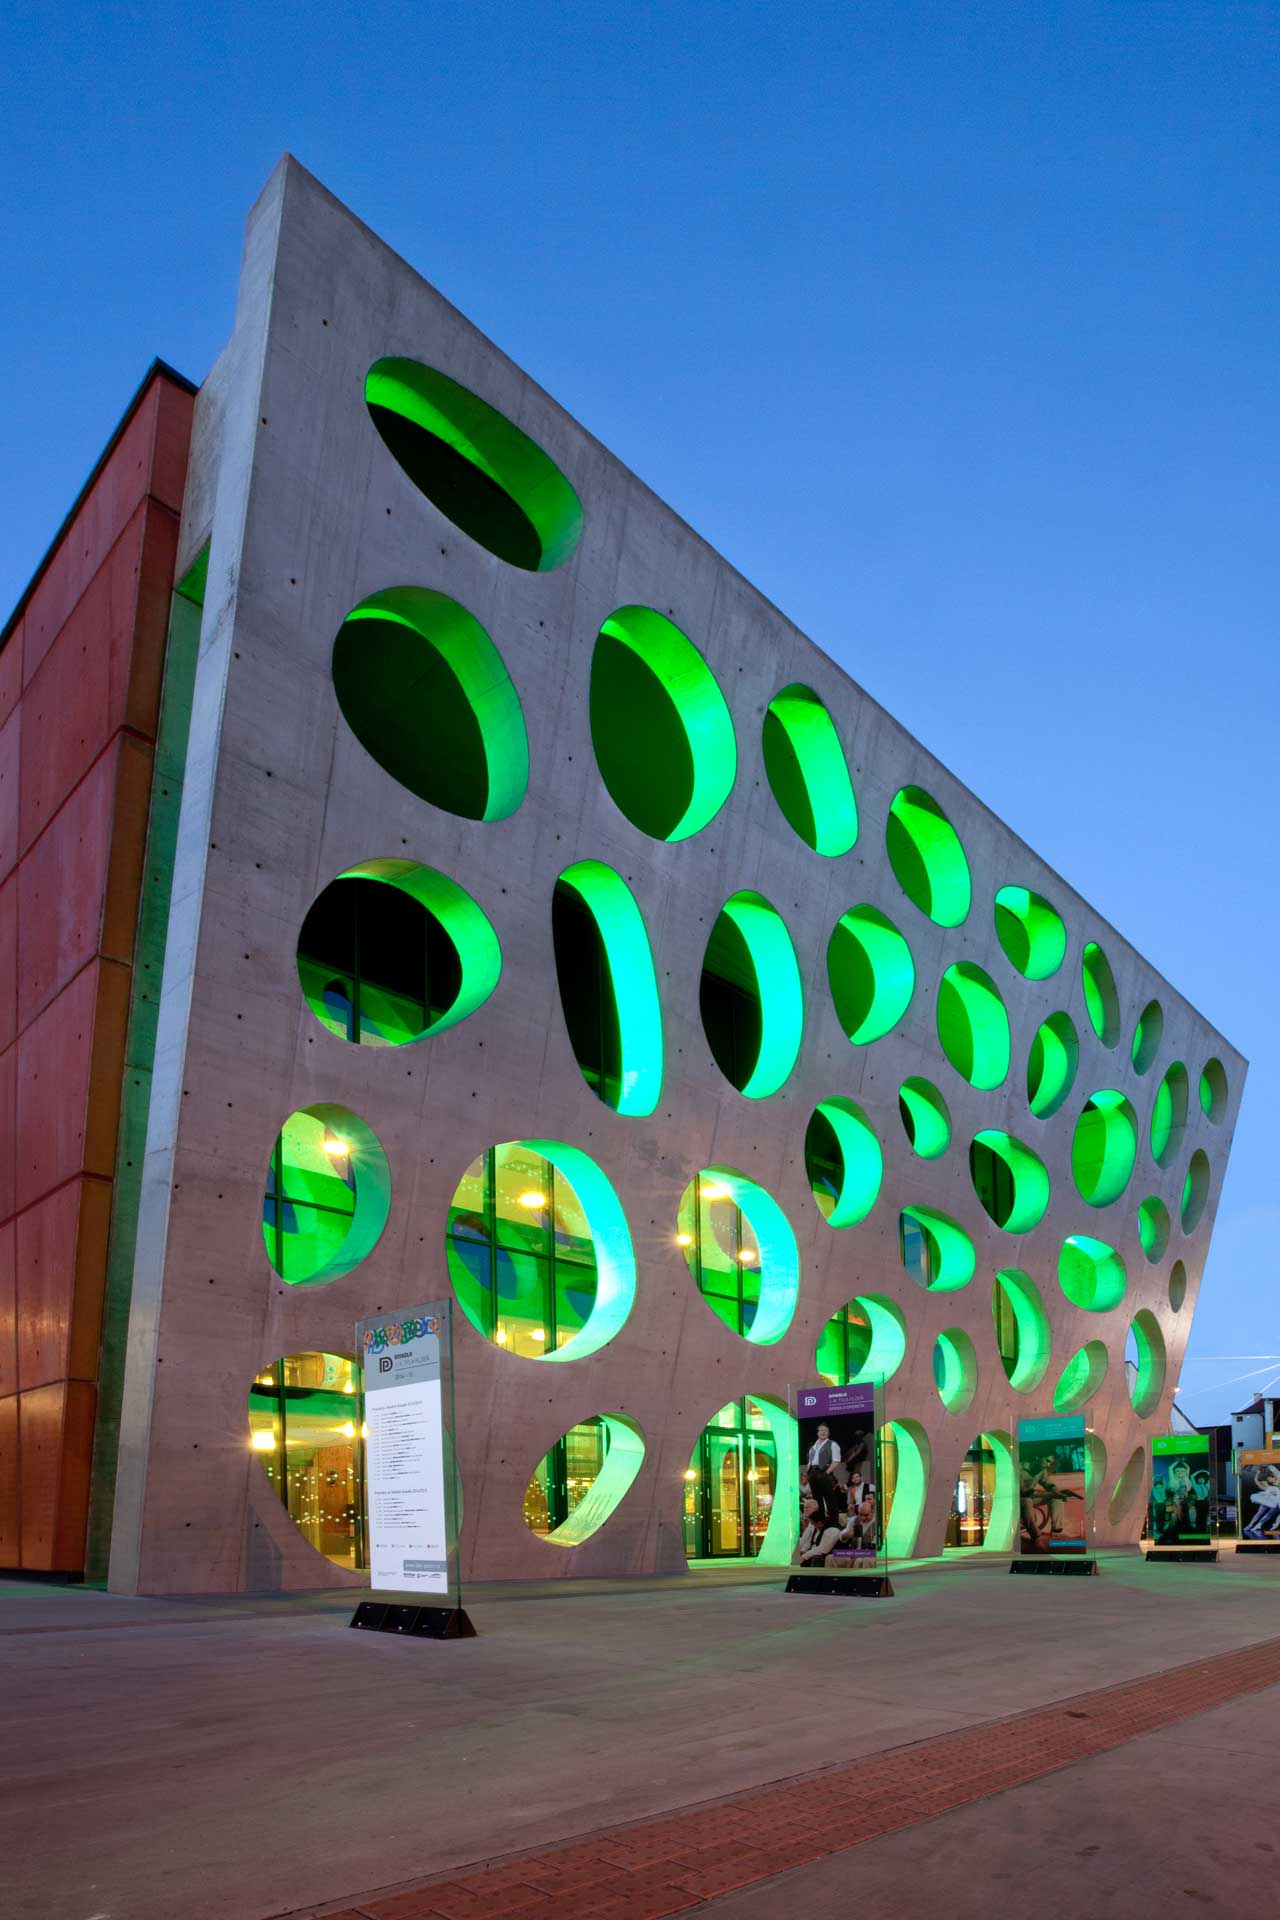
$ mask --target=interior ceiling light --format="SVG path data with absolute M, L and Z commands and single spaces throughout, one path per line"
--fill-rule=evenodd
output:
M 545 1209 L 548 1203 L 546 1195 L 531 1188 L 518 1196 L 517 1204 L 524 1208 L 533 1211 Z
M 336 1135 L 326 1134 L 322 1142 L 322 1150 L 332 1158 L 347 1158 L 350 1152 L 349 1144 Z

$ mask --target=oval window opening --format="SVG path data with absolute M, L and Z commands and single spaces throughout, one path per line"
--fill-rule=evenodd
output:
M 899 1113 L 911 1149 L 922 1159 L 931 1160 L 941 1157 L 949 1147 L 951 1136 L 951 1119 L 946 1103 L 939 1091 L 927 1079 L 912 1077 L 904 1081 L 899 1090 Z
M 1155 1195 L 1140 1202 L 1138 1213 L 1139 1234 L 1145 1257 L 1153 1264 L 1160 1261 L 1168 1247 L 1171 1230 L 1170 1216 L 1164 1203 Z
M 1102 1207 L 1117 1200 L 1131 1177 L 1137 1153 L 1138 1120 L 1129 1100 L 1116 1090 L 1105 1089 L 1092 1093 L 1076 1124 L 1072 1146 L 1072 1174 L 1078 1191 L 1089 1206 Z
M 1169 1303 L 1172 1311 L 1176 1312 L 1180 1311 L 1185 1301 L 1187 1289 L 1187 1276 L 1184 1263 L 1180 1260 L 1174 1262 L 1169 1278 L 1168 1287 Z
M 345 722 L 379 766 L 422 800 L 465 818 L 490 821 L 508 818 L 522 801 L 528 783 L 528 746 L 520 701 L 503 662 L 487 633 L 463 607 L 442 593 L 419 587 L 396 587 L 373 594 L 353 608 L 335 637 L 332 660 L 333 685 Z
M 863 905 L 844 913 L 831 934 L 827 952 L 828 977 L 837 1019 L 852 1044 L 867 1044 L 888 1034 L 904 1016 L 916 984 L 914 966 L 907 942 L 887 918 L 872 907 Z
M 1010 1030 L 1004 1004 L 993 982 L 983 969 L 972 963 L 960 962 L 949 967 L 940 982 L 936 1011 L 937 1031 L 942 1048 L 953 1068 L 972 1086 L 980 1090 L 994 1090 L 1005 1080 L 1010 1064 Z
M 1108 1507 L 1108 1520 L 1114 1524 L 1121 1520 L 1133 1505 L 1143 1485 L 1146 1471 L 1146 1447 L 1141 1445 L 1133 1450 L 1115 1485 Z
M 363 1550 L 364 1521 L 363 1400 L 359 1367 L 351 1355 L 314 1351 L 283 1356 L 260 1370 L 248 1392 L 249 1445 L 274 1491 L 305 1541 L 334 1564 L 356 1572 L 365 1566 Z
M 262 1228 L 266 1254 L 278 1276 L 291 1285 L 324 1285 L 351 1270 L 373 1250 L 386 1224 L 390 1203 L 390 1173 L 382 1146 L 366 1123 L 345 1107 L 322 1103 L 295 1111 L 285 1122 L 271 1152 L 263 1204 Z
M 1000 943 L 1011 965 L 1025 978 L 1038 981 L 1050 977 L 1061 966 L 1066 950 L 1066 930 L 1060 915 L 1042 896 L 1022 887 L 1005 885 L 995 895 L 995 926 Z
M 1219 1125 L 1225 1116 L 1228 1100 L 1228 1086 L 1224 1066 L 1218 1058 L 1211 1058 L 1205 1066 L 1200 1077 L 1199 1094 L 1201 1109 L 1207 1119 L 1215 1125 Z
M 517 1357 L 550 1362 L 569 1362 L 598 1351 L 623 1327 L 635 1297 L 635 1263 L 631 1239 L 621 1205 L 606 1175 L 586 1153 L 559 1141 L 532 1139 L 499 1144 L 477 1157 L 463 1175 L 450 1206 L 446 1232 L 446 1257 L 455 1295 L 468 1321 L 483 1337 Z
M 1083 1235 L 1074 1235 L 1064 1241 L 1059 1258 L 1059 1281 L 1063 1294 L 1074 1305 L 1083 1310 L 1099 1312 L 1107 1311 L 1119 1305 L 1124 1296 L 1127 1278 L 1123 1260 L 1117 1251 L 1102 1241 Z
M 1186 1127 L 1188 1108 L 1188 1078 L 1185 1066 L 1180 1062 L 1173 1062 L 1158 1087 L 1153 1108 L 1150 1129 L 1150 1147 L 1153 1159 L 1165 1170 L 1172 1166 L 1180 1151 Z
M 663 1071 L 662 1016 L 650 948 L 642 914 L 630 890 L 618 874 L 601 862 L 586 860 L 567 868 L 556 881 L 552 902 L 553 945 L 562 1010 L 576 1061 L 587 1085 L 605 1105 L 624 1115 L 645 1116 L 654 1112 L 660 1094 Z
M 705 828 L 727 800 L 736 776 L 736 741 L 728 707 L 706 662 L 687 636 L 669 620 L 648 607 L 626 606 L 613 613 L 602 626 L 593 652 L 589 698 L 591 736 L 600 774 L 614 803 L 632 824 L 655 839 L 670 842 L 682 840 Z
M 1181 1202 L 1181 1220 L 1184 1234 L 1190 1234 L 1198 1227 L 1203 1217 L 1208 1199 L 1210 1183 L 1210 1164 L 1204 1150 L 1197 1149 L 1192 1155 L 1185 1180 Z
M 795 1422 L 789 1413 L 766 1396 L 748 1396 L 719 1408 L 699 1437 L 684 1476 L 684 1541 L 686 1556 L 691 1563 L 754 1559 L 765 1565 L 786 1565 L 795 1543 L 800 1496 Z
M 1104 1343 L 1093 1339 L 1075 1353 L 1064 1368 L 1055 1387 L 1053 1404 L 1056 1413 L 1076 1412 L 1090 1401 L 1102 1385 L 1107 1370 L 1107 1352 Z
M 1037 1029 L 1029 1054 L 1027 1072 L 1027 1098 L 1031 1112 L 1038 1119 L 1048 1118 L 1058 1111 L 1071 1091 L 1078 1067 L 1079 1050 L 1077 1033 L 1073 1023 L 1065 1012 L 1054 1012 Z
M 942 1405 L 948 1413 L 957 1416 L 967 1412 L 975 1397 L 977 1386 L 977 1358 L 972 1340 L 964 1329 L 954 1326 L 940 1333 L 935 1344 L 933 1360 L 934 1380 Z
M 706 1306 L 733 1332 L 753 1344 L 772 1344 L 781 1339 L 791 1324 L 799 1292 L 799 1256 L 794 1236 L 781 1208 L 764 1189 L 731 1167 L 712 1167 L 697 1174 L 686 1189 L 680 1203 L 676 1239 Z
M 1082 984 L 1088 1018 L 1096 1036 L 1105 1047 L 1114 1048 L 1119 1038 L 1119 1003 L 1111 968 L 1100 946 L 1091 942 L 1084 947 L 1082 958 Z
M 466 892 L 445 875 L 408 859 L 363 861 L 331 882 L 309 908 L 298 939 L 297 965 L 304 998 L 318 1022 L 332 1034 L 353 1044 L 382 1047 L 410 1044 L 444 1030 L 479 1009 L 496 986 L 501 968 L 501 951 L 490 921 Z
M 1015 1391 L 1030 1392 L 1040 1384 L 1048 1368 L 1051 1351 L 1051 1329 L 1039 1290 L 1029 1275 L 1019 1269 L 1000 1270 L 993 1285 L 992 1310 L 997 1346 L 1006 1377 Z
M 837 1095 L 820 1103 L 811 1116 L 805 1136 L 805 1167 L 816 1205 L 830 1226 L 841 1230 L 865 1220 L 879 1195 L 883 1166 L 881 1147 L 863 1111 L 852 1101 Z
M 1129 1345 L 1132 1353 L 1126 1356 L 1126 1371 L 1129 1396 L 1135 1413 L 1141 1418 L 1146 1418 L 1156 1410 L 1164 1389 L 1167 1367 L 1166 1349 L 1161 1330 L 1153 1314 L 1145 1307 L 1135 1315 L 1131 1325 Z
M 1145 1074 L 1155 1061 L 1163 1036 L 1163 1012 L 1159 1002 L 1153 998 L 1144 1008 L 1135 1029 L 1132 1046 L 1132 1064 L 1137 1074 Z
M 970 873 L 964 851 L 952 825 L 936 801 L 920 787 L 906 786 L 899 791 L 891 806 L 886 825 L 886 845 L 892 869 L 904 892 L 918 909 L 937 924 L 948 928 L 960 925 L 968 915 L 971 899 Z
M 815 1363 L 818 1374 L 831 1386 L 870 1382 L 884 1383 L 894 1375 L 905 1357 L 907 1342 L 906 1318 L 898 1306 L 886 1298 L 875 1294 L 854 1297 L 827 1322 L 816 1345 Z
M 828 857 L 837 857 L 852 849 L 858 834 L 857 808 L 844 751 L 828 711 L 816 694 L 806 686 L 795 684 L 780 691 L 769 705 L 763 725 L 763 752 L 766 772 L 775 800 L 791 828 L 811 850 Z
M 390 357 L 376 360 L 365 380 L 365 400 L 380 437 L 411 482 L 452 523 L 498 558 L 529 572 L 550 571 L 567 560 L 578 543 L 584 518 L 578 496 L 555 464 L 529 437 L 480 397 L 442 373 L 411 359 Z
M 1038 1156 L 1006 1132 L 990 1129 L 979 1132 L 972 1141 L 969 1154 L 971 1176 L 976 1194 L 989 1217 L 1001 1230 L 1018 1235 L 1033 1230 L 1043 1218 L 1051 1196 L 1048 1173 Z
M 954 1291 L 967 1285 L 975 1272 L 976 1256 L 973 1243 L 960 1225 L 945 1214 L 923 1205 L 915 1205 L 903 1209 L 899 1217 L 899 1252 L 905 1270 L 918 1285 L 932 1292 Z
M 526 1526 L 550 1544 L 565 1548 L 578 1546 L 598 1531 L 612 1515 L 630 1489 L 644 1461 L 645 1443 L 640 1427 L 624 1415 L 608 1412 L 579 1423 L 558 1439 L 536 1467 L 526 1488 L 523 1509 Z
M 803 1028 L 803 1000 L 799 970 L 789 932 L 774 907 L 758 893 L 744 891 L 731 896 L 715 920 L 704 957 L 699 993 L 702 1022 L 710 1049 L 725 1078 L 746 1098 L 757 1099 L 776 1093 L 790 1075 L 799 1053 Z

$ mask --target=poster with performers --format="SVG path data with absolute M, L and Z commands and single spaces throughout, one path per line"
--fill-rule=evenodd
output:
M 1241 1449 L 1237 1455 L 1238 1501 L 1238 1538 L 1243 1541 L 1280 1540 L 1280 1443 L 1264 1449 Z M 1280 1436 L 1272 1435 L 1273 1443 L 1280 1442 Z
M 881 1538 L 877 1470 L 875 1388 L 871 1383 L 840 1387 L 819 1386 L 800 1388 L 796 1395 L 800 1500 L 797 1538 L 791 1566 L 833 1572 L 862 1570 L 875 1565 Z
M 1213 1506 L 1213 1477 L 1209 1435 L 1192 1433 L 1153 1437 L 1152 1445 L 1152 1480 L 1149 1510 L 1151 1543 L 1155 1546 L 1202 1545 L 1210 1544 Z
M 1019 1553 L 1046 1556 L 1084 1554 L 1087 1550 L 1088 1518 L 1086 1490 L 1086 1429 L 1083 1415 L 1018 1420 L 1017 1427 L 1019 1490 Z

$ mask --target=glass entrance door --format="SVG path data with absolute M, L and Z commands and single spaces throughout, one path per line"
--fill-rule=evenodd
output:
M 684 1508 L 685 1551 L 690 1559 L 755 1557 L 760 1551 L 771 1515 L 776 1481 L 776 1448 L 764 1413 L 750 1399 L 723 1407 L 702 1434 L 686 1477 Z

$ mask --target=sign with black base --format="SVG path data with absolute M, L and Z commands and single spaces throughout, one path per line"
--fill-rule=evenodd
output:
M 1010 1563 L 1011 1574 L 1095 1575 L 1098 1563 L 1088 1554 L 1089 1520 L 1087 1476 L 1088 1446 L 1084 1415 L 1060 1415 L 1049 1418 L 1020 1419 L 1016 1427 L 1019 1510 L 1018 1556 Z
M 1089 1576 L 1098 1574 L 1097 1560 L 1087 1557 L 1051 1558 L 1020 1557 L 1011 1562 L 1010 1569 L 1011 1574 Z
M 1217 1547 L 1198 1547 L 1164 1548 L 1154 1551 L 1149 1551 L 1144 1554 L 1145 1561 L 1155 1563 L 1167 1561 L 1172 1562 L 1196 1562 L 1209 1561 L 1216 1562 L 1218 1555 Z
M 877 1390 L 871 1382 L 840 1387 L 823 1385 L 801 1388 L 795 1393 L 800 1499 L 787 1592 L 883 1598 L 894 1594 L 882 1552 L 883 1532 L 880 1513 Z
M 472 1636 L 475 1630 L 462 1607 L 458 1574 L 456 1461 L 452 1441 L 451 1302 L 443 1301 L 359 1322 L 355 1337 L 363 1366 L 366 1479 L 367 1562 L 371 1571 L 371 1598 L 360 1605 L 350 1623 L 353 1628 L 420 1638 L 452 1639 Z
M 862 1597 L 891 1597 L 895 1593 L 888 1573 L 832 1574 L 811 1573 L 807 1574 L 792 1574 L 787 1581 L 785 1592 L 828 1596 L 835 1595 Z

